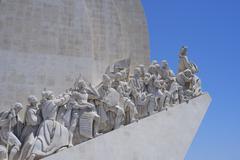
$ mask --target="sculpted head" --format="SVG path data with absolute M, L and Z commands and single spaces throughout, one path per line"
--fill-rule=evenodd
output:
M 32 95 L 31 94 L 28 98 L 28 103 L 34 106 L 38 103 L 38 100 L 36 96 Z
M 77 89 L 76 87 L 77 90 L 81 90 L 86 88 L 86 82 L 84 80 L 79 80 L 77 83 L 77 87 L 76 85 Z
M 152 65 L 158 64 L 158 61 L 157 60 L 153 60 L 152 63 Z
M 151 75 L 148 73 L 147 72 L 144 76 L 144 82 L 146 85 L 149 81 Z
M 141 69 L 138 67 L 137 66 L 134 70 L 134 77 L 139 78 L 141 75 Z
M 141 71 L 141 74 L 144 75 L 145 73 L 145 66 L 142 64 L 140 64 L 139 67 Z
M 154 65 L 150 65 L 148 71 L 150 74 L 155 74 L 156 72 L 156 66 Z
M 104 74 L 103 77 L 103 78 L 102 82 L 104 87 L 110 87 L 111 83 L 111 79 L 108 75 Z
M 161 68 L 159 64 L 155 64 L 156 72 L 159 73 Z
M 124 77 L 122 73 L 121 72 L 117 72 L 115 75 L 114 79 L 117 81 L 121 81 L 123 78 Z
M 185 46 L 183 46 L 180 50 L 179 56 L 187 56 L 187 54 L 188 48 Z
M 186 69 L 184 72 L 184 75 L 187 77 L 191 77 L 193 75 L 190 69 Z
M 23 108 L 23 105 L 21 103 L 17 102 L 18 103 L 15 103 L 13 108 L 16 114 L 20 112 Z
M 45 91 L 43 91 L 42 94 L 42 98 L 46 100 L 51 100 L 55 98 L 53 92 L 49 90 Z
M 145 69 L 145 66 L 142 64 L 140 64 L 139 67 L 142 71 L 143 70 Z
M 169 67 L 167 60 L 162 60 L 161 63 L 161 68 L 164 69 L 168 69 Z

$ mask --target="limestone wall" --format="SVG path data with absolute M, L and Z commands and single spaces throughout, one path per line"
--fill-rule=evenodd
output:
M 75 78 L 81 73 L 90 81 L 97 83 L 108 64 L 117 60 L 130 57 L 133 65 L 142 63 L 149 64 L 149 44 L 145 16 L 141 5 L 140 0 L 0 0 L 0 89 L 0 111 L 16 101 L 26 102 L 26 97 L 30 94 L 40 95 L 41 91 L 44 87 L 54 90 L 58 94 L 66 88 L 71 87 Z

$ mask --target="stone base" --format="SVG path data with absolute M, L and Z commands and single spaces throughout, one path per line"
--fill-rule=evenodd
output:
M 205 94 L 192 100 L 188 104 L 184 103 L 168 109 L 170 110 L 161 112 L 141 120 L 136 123 L 131 124 L 127 126 L 103 135 L 81 144 L 48 157 L 43 160 L 118 160 L 183 160 L 189 147 L 210 104 L 212 98 L 207 94 Z

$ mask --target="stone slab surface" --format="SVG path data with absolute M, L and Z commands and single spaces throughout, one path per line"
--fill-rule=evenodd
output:
M 140 0 L 0 0 L 0 89 L 0 111 L 7 109 L 13 103 L 19 101 L 26 104 L 27 95 L 32 94 L 40 95 L 40 91 L 45 87 L 54 91 L 58 94 L 67 88 L 72 87 L 74 78 L 77 78 L 80 73 L 84 75 L 86 79 L 96 84 L 101 80 L 101 76 L 108 65 L 118 60 L 131 57 L 133 66 L 137 64 L 149 64 L 149 45 L 146 21 Z
M 190 145 L 209 106 L 212 98 L 207 94 L 205 94 L 192 100 L 187 104 L 181 104 L 169 109 L 167 112 L 161 112 L 132 124 L 127 126 L 103 135 L 91 140 L 69 149 L 63 151 L 44 159 L 45 160 L 95 160 L 183 160 Z

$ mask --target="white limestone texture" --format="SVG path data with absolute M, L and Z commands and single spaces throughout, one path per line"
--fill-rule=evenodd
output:
M 131 57 L 133 66 L 137 64 L 149 64 L 149 48 L 148 35 L 144 13 L 140 0 L 102 0 L 20 0 L 0 0 L 0 86 L 1 90 L 0 95 L 0 112 L 9 109 L 9 105 L 19 101 L 27 103 L 26 97 L 33 94 L 39 97 L 43 88 L 54 90 L 56 94 L 69 87 L 80 72 L 89 81 L 96 84 L 108 65 L 118 60 Z
M 48 157 L 43 160 L 64 160 L 68 159 L 95 160 L 144 160 L 148 159 L 151 160 L 183 160 L 190 145 L 211 102 L 211 98 L 207 93 L 189 101 L 189 103 L 183 103 L 170 108 L 166 111 L 161 112 L 119 129 L 113 131 L 81 144 Z

